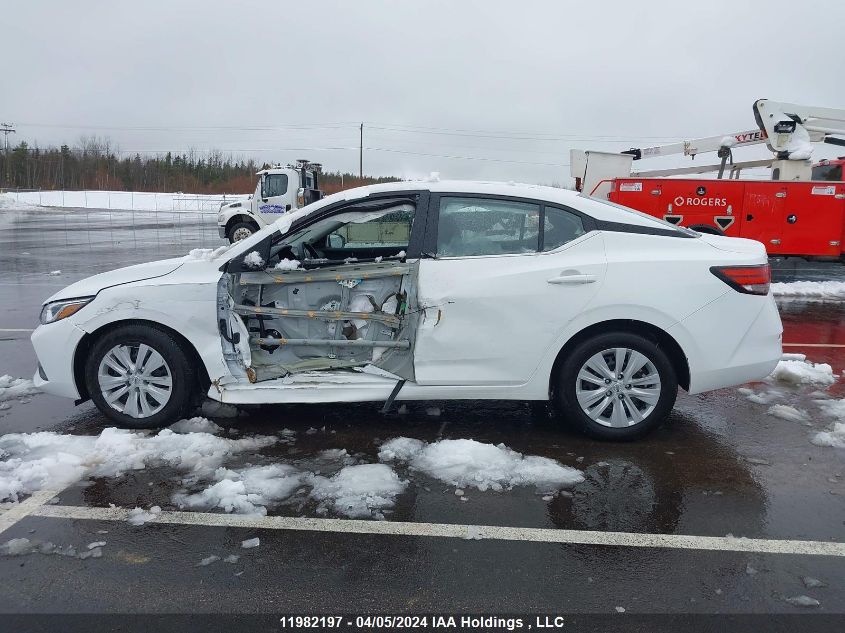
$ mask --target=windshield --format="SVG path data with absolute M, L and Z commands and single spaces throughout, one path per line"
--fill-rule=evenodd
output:
M 607 200 L 589 196 L 581 192 L 580 196 L 592 201 L 604 204 L 625 212 L 644 218 L 670 229 L 693 236 L 699 236 L 699 233 L 685 227 L 673 224 L 662 219 L 633 209 Z

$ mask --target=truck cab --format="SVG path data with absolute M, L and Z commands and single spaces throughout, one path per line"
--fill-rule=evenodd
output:
M 255 191 L 248 200 L 222 204 L 218 213 L 218 231 L 221 238 L 227 239 L 232 243 L 245 239 L 261 228 L 271 224 L 283 214 L 293 211 L 322 198 L 318 180 L 321 167 L 318 163 L 310 163 L 306 160 L 299 160 L 296 164 L 283 167 L 279 165 L 257 172 L 258 178 Z

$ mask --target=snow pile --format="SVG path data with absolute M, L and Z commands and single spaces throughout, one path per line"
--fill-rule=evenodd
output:
M 331 509 L 340 514 L 353 518 L 361 518 L 370 517 L 378 519 L 384 519 L 383 511 L 393 505 L 396 497 L 405 489 L 407 482 L 400 479 L 390 467 L 384 464 L 362 464 L 344 467 L 330 478 L 315 476 L 310 480 L 313 486 L 311 497 L 319 501 L 318 512 L 324 513 Z
M 503 445 L 487 444 L 468 439 L 442 440 L 430 444 L 416 439 L 401 437 L 384 443 L 379 452 L 379 458 L 383 461 L 405 462 L 412 469 L 461 488 L 472 486 L 482 491 L 509 489 L 515 486 L 532 485 L 546 489 L 568 487 L 583 481 L 583 475 L 576 469 L 564 466 L 554 460 L 536 456 L 525 456 Z
M 17 192 L 0 195 L 0 208 L 27 209 L 42 207 L 61 207 L 103 209 L 172 212 L 217 213 L 221 205 L 237 201 L 247 201 L 249 194 L 200 194 L 123 191 L 89 190 L 72 191 L 68 190 L 44 190 L 46 191 Z
M 264 260 L 261 256 L 257 251 L 252 251 L 244 257 L 244 263 L 251 268 L 256 269 L 262 268 L 264 264 Z
M 183 470 L 193 477 L 202 477 L 212 473 L 234 454 L 258 449 L 275 443 L 277 438 L 261 436 L 239 440 L 219 438 L 207 433 L 175 433 L 167 428 L 154 435 L 108 427 L 97 436 L 64 435 L 53 432 L 42 432 L 27 434 L 9 434 L 0 438 L 0 500 L 16 501 L 22 496 L 46 488 L 60 489 L 89 476 L 116 477 L 125 472 L 162 464 Z
M 821 409 L 823 413 L 829 416 L 835 417 L 845 421 L 845 399 L 839 399 L 841 400 L 818 401 L 816 402 Z
M 189 433 L 205 433 L 216 434 L 223 430 L 221 427 L 204 417 L 195 417 L 181 420 L 168 427 L 173 432 L 182 434 Z
M 209 261 L 213 260 L 228 250 L 229 246 L 223 246 L 216 249 L 206 248 L 200 248 L 192 249 L 187 255 L 183 257 L 183 260 L 198 260 Z
M 774 380 L 795 385 L 807 384 L 828 386 L 834 384 L 836 378 L 830 365 L 823 363 L 816 364 L 805 360 L 781 360 L 770 376 Z
M 796 282 L 771 283 L 771 289 L 775 297 L 810 299 L 815 300 L 841 300 L 845 299 L 845 282 L 841 281 L 800 281 Z
M 290 260 L 286 258 L 283 258 L 275 265 L 274 270 L 295 270 L 300 269 L 302 263 L 298 260 Z
M 820 432 L 816 434 L 811 438 L 811 442 L 817 446 L 841 448 L 845 448 L 845 422 L 835 422 L 832 429 L 833 430 Z
M 809 417 L 807 412 L 788 405 L 777 404 L 768 409 L 768 414 L 792 422 L 809 422 Z
M 217 482 L 199 493 L 193 494 L 178 493 L 174 497 L 174 502 L 181 508 L 221 509 L 227 512 L 267 515 L 266 506 L 275 504 L 287 498 L 299 488 L 302 482 L 302 474 L 292 466 L 281 464 L 251 467 L 236 471 L 220 468 L 213 474 Z
M 0 402 L 33 395 L 41 392 L 34 386 L 32 381 L 27 379 L 17 378 L 8 375 L 4 375 L 0 377 Z

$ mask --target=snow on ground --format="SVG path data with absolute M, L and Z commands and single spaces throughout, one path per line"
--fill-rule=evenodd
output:
M 223 195 L 205 194 L 166 193 L 92 190 L 82 191 L 59 191 L 10 192 L 0 195 L 0 209 L 7 208 L 24 210 L 42 207 L 59 207 L 149 211 L 217 213 L 222 203 L 248 200 L 249 194 L 227 194 Z
M 131 525 L 138 526 L 144 525 L 146 523 L 155 520 L 156 516 L 161 512 L 161 508 L 158 506 L 152 506 L 149 511 L 139 507 L 136 507 L 129 511 L 127 520 Z
M 0 499 L 17 501 L 19 497 L 43 489 L 60 489 L 89 476 L 115 477 L 125 472 L 163 464 L 185 471 L 191 478 L 208 477 L 234 454 L 258 449 L 275 443 L 278 438 L 262 436 L 242 439 L 227 439 L 216 437 L 208 433 L 189 433 L 181 434 L 165 429 L 154 435 L 108 427 L 97 436 L 65 435 L 53 432 L 41 432 L 25 434 L 8 434 L 0 437 Z
M 741 387 L 736 390 L 750 401 L 759 404 L 769 404 L 774 401 L 783 397 L 783 392 L 773 389 L 760 392 L 756 392 L 752 389 L 745 387 Z
M 781 360 L 770 376 L 774 380 L 794 385 L 817 385 L 828 386 L 834 384 L 836 378 L 830 365 L 825 363 L 814 363 L 804 360 Z
M 184 434 L 187 433 L 204 433 L 217 434 L 223 430 L 221 427 L 204 417 L 193 417 L 195 418 L 183 419 L 173 424 L 168 428 L 176 433 Z
M 311 497 L 319 501 L 318 512 L 324 513 L 331 509 L 340 514 L 353 518 L 361 518 L 370 517 L 378 519 L 384 519 L 383 512 L 394 504 L 395 499 L 405 488 L 408 482 L 401 480 L 391 468 L 384 464 L 360 464 L 345 467 L 331 477 L 314 476 L 311 480 L 313 486 Z
M 0 402 L 3 402 L 36 394 L 40 392 L 34 385 L 31 380 L 19 378 L 15 378 L 9 375 L 0 376 Z
M 100 558 L 103 554 L 102 547 L 107 544 L 104 542 L 90 543 L 87 548 L 77 548 L 73 545 L 65 546 L 58 546 L 48 541 L 44 542 L 32 541 L 27 538 L 14 538 L 0 545 L 0 555 L 7 556 L 20 556 L 32 554 L 58 555 L 76 558 L 83 560 L 90 558 Z
M 410 438 L 402 437 L 383 443 L 378 456 L 383 461 L 406 462 L 410 468 L 460 488 L 474 487 L 482 491 L 508 489 L 518 486 L 533 485 L 544 489 L 568 487 L 583 481 L 583 475 L 576 469 L 564 466 L 554 460 L 536 456 L 525 456 L 501 444 L 497 445 L 483 443 L 468 439 L 442 440 L 432 443 Z
M 793 422 L 809 422 L 809 416 L 806 411 L 798 409 L 788 405 L 778 404 L 773 406 L 768 409 L 769 415 Z
M 808 300 L 845 300 L 845 282 L 841 281 L 799 281 L 793 282 L 772 283 L 771 288 L 774 296 L 782 298 L 798 298 Z
M 827 431 L 823 431 L 816 434 L 811 439 L 812 443 L 818 446 L 841 448 L 845 448 L 845 422 L 836 422 L 831 430 Z
M 221 509 L 226 512 L 266 515 L 268 505 L 272 506 L 290 497 L 302 484 L 303 474 L 292 466 L 284 464 L 250 467 L 240 470 L 217 469 L 213 475 L 217 482 L 198 493 L 193 494 L 177 493 L 174 497 L 174 501 L 180 508 L 201 509 Z

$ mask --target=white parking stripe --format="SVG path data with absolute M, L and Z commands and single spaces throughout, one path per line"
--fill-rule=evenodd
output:
M 35 493 L 25 500 L 11 506 L 4 512 L 0 516 L 0 533 L 5 531 L 24 518 L 35 513 L 45 503 L 57 495 L 59 491 L 51 490 L 42 490 Z
M 163 511 L 152 522 L 157 523 L 222 527 L 404 536 L 459 538 L 476 538 L 498 540 L 625 547 L 682 549 L 752 553 L 786 554 L 845 557 L 845 543 L 834 542 L 738 538 L 664 534 L 648 534 L 556 529 L 507 527 L 449 524 L 270 516 L 252 516 L 211 513 Z M 32 512 L 33 516 L 56 518 L 110 521 L 126 521 L 129 511 L 121 508 L 107 508 L 45 505 Z
M 836 344 L 822 343 L 818 344 L 808 343 L 783 343 L 781 347 L 798 347 L 821 348 L 845 348 L 845 344 Z
M 30 328 L 0 328 L 0 333 L 32 333 L 34 330 Z

